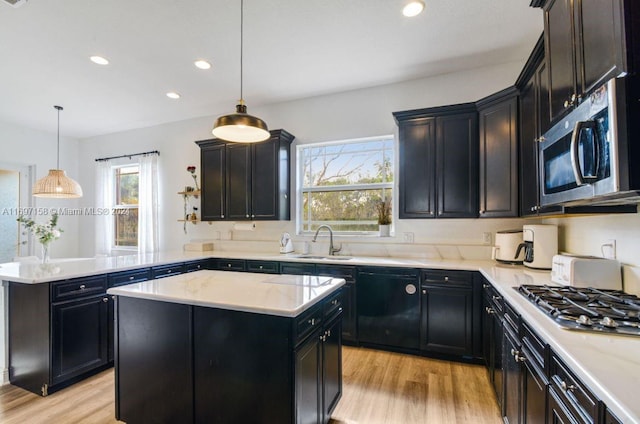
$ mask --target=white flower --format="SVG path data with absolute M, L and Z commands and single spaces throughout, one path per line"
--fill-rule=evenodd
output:
M 52 232 L 53 237 L 57 239 L 58 238 L 61 236 L 61 232 L 59 230 L 55 229 Z

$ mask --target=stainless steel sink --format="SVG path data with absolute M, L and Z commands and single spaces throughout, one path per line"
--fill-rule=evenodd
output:
M 353 259 L 352 257 L 344 256 L 334 256 L 312 255 L 308 255 L 303 254 L 299 255 L 295 255 L 294 257 L 302 259 L 324 260 L 349 260 Z

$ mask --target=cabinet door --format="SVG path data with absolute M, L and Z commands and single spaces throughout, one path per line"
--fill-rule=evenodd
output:
M 278 219 L 278 207 L 279 193 L 278 186 L 279 152 L 277 140 L 270 140 L 253 145 L 251 162 L 252 166 L 252 178 L 251 219 L 264 220 L 274 220 Z
M 547 424 L 579 424 L 579 422 L 571 413 L 559 398 L 554 389 L 550 386 L 548 393 L 548 407 Z
M 542 371 L 537 370 L 529 361 L 524 361 L 523 396 L 523 422 L 528 423 L 544 423 L 546 415 L 546 383 Z
M 517 123 L 517 96 L 511 94 L 498 103 L 479 110 L 480 150 L 480 217 L 492 218 L 499 217 L 518 217 L 518 146 Z
M 522 371 L 520 362 L 518 360 L 520 348 L 519 343 L 510 331 L 505 331 L 503 340 L 504 378 L 503 384 L 504 384 L 503 392 L 504 396 L 503 401 L 503 408 L 504 422 L 510 424 L 520 424 L 522 393 L 521 395 L 522 379 Z
M 327 424 L 330 420 L 330 416 L 341 397 L 342 391 L 342 367 L 341 318 L 336 319 L 330 324 L 324 334 L 322 348 L 323 378 L 323 422 Z
M 536 91 L 536 77 L 534 74 L 520 91 L 520 204 L 521 216 L 528 216 L 537 214 L 538 198 L 537 147 L 537 124 L 536 120 L 537 116 Z
M 471 288 L 454 288 L 433 285 L 422 287 L 422 303 L 420 348 L 424 351 L 446 353 L 461 356 L 472 355 L 472 343 L 473 339 L 472 328 L 473 300 L 473 292 Z
M 357 290 L 355 282 L 347 282 L 343 287 L 342 292 L 343 299 L 342 303 L 343 307 L 343 318 L 342 335 L 343 339 L 352 342 L 358 342 L 357 334 L 356 291 Z
M 436 175 L 437 207 L 436 216 L 443 218 L 469 218 L 478 216 L 478 122 L 477 113 L 473 112 L 440 117 L 436 118 Z
M 425 118 L 413 121 L 403 122 L 399 129 L 399 161 L 400 165 L 399 174 L 399 219 L 416 218 L 435 218 L 435 118 Z
M 321 363 L 322 345 L 319 334 L 315 333 L 309 337 L 309 339 L 299 347 L 295 354 L 295 398 L 296 424 L 316 424 L 322 422 L 322 395 L 321 390 L 322 374 Z
M 108 297 L 104 295 L 84 299 L 52 304 L 51 312 L 52 316 L 52 383 L 57 384 L 107 363 L 108 353 Z
M 226 193 L 227 210 L 226 217 L 231 220 L 245 220 L 250 219 L 251 179 L 251 146 L 248 144 L 228 144 L 226 147 L 226 166 L 227 170 Z
M 551 0 L 545 7 L 545 47 L 549 78 L 551 118 L 553 122 L 560 118 L 569 108 L 564 102 L 571 102 L 572 96 L 576 94 L 574 68 L 575 70 L 573 30 L 572 0 Z
M 624 43 L 623 29 L 621 24 L 622 4 L 621 0 L 574 0 L 574 18 L 576 22 L 576 49 L 578 68 L 579 93 L 587 93 L 607 80 L 617 76 L 623 72 L 625 67 L 623 59 Z
M 491 378 L 501 411 L 503 411 L 504 406 L 503 365 L 503 340 L 504 334 L 502 318 L 495 313 L 491 315 L 491 322 L 493 337 L 491 346 L 492 352 L 493 366 L 491 369 Z
M 107 328 L 107 360 L 110 364 L 114 361 L 115 357 L 115 315 L 114 311 L 115 303 L 115 296 L 107 295 L 108 299 Z
M 201 200 L 201 216 L 203 221 L 220 220 L 225 218 L 226 201 L 225 196 L 225 144 L 218 144 L 218 145 L 203 147 L 201 150 L 201 170 L 202 174 L 201 189 L 202 193 Z

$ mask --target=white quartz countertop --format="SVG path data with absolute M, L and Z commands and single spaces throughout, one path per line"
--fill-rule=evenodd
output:
M 0 264 L 0 280 L 31 284 L 35 284 L 121 271 L 139 268 L 211 258 L 242 259 L 310 263 L 340 265 L 365 265 L 378 266 L 462 270 L 477 271 L 480 266 L 491 263 L 487 261 L 450 260 L 428 260 L 386 257 L 348 257 L 340 256 L 323 258 L 317 255 L 258 253 L 214 251 L 198 252 L 190 252 L 174 251 L 149 254 L 137 254 L 109 257 L 85 258 L 53 259 L 50 263 L 42 264 L 36 261 L 32 262 L 13 262 Z
M 345 280 L 326 277 L 262 274 L 239 272 L 201 270 L 190 273 L 108 289 L 109 294 L 114 295 L 208 307 L 289 317 L 295 317 L 345 284 Z
M 640 337 L 599 334 L 590 332 L 565 330 L 513 288 L 523 284 L 551 284 L 549 272 L 530 270 L 521 266 L 504 266 L 493 264 L 493 266 L 482 266 L 480 271 L 494 286 L 508 303 L 514 308 L 539 336 L 543 338 L 573 371 L 607 406 L 623 423 L 640 423 L 640 404 L 637 391 L 640 386 Z

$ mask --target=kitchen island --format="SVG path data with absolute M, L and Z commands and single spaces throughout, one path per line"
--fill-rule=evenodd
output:
M 108 293 L 116 296 L 116 345 L 115 355 L 116 389 L 116 417 L 130 424 L 149 422 L 195 422 L 312 423 L 327 422 L 341 394 L 341 315 L 340 292 L 345 280 L 326 277 L 254 274 L 206 270 L 108 289 Z

